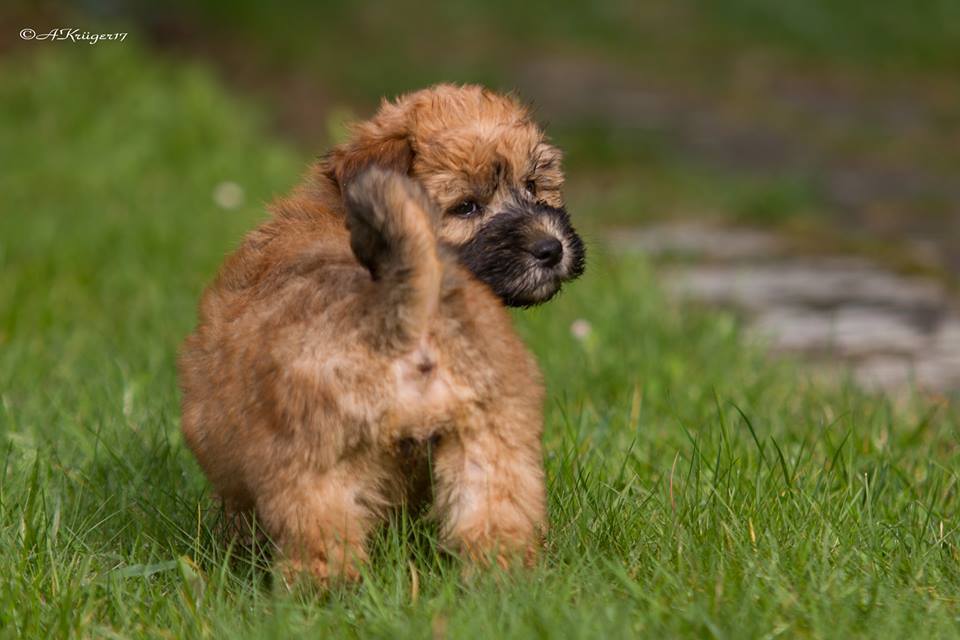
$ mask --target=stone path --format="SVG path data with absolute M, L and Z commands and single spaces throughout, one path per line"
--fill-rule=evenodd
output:
M 960 275 L 960 187 L 955 168 L 960 160 L 960 121 L 956 117 L 959 95 L 926 86 L 919 77 L 914 85 L 899 81 L 868 89 L 855 79 L 823 69 L 821 74 L 798 74 L 745 66 L 725 80 L 724 87 L 689 85 L 655 69 L 631 71 L 585 58 L 564 58 L 551 54 L 548 58 L 528 60 L 518 65 L 516 84 L 553 122 L 602 122 L 618 131 L 641 131 L 666 141 L 677 156 L 724 171 L 763 180 L 789 175 L 798 178 L 820 204 L 831 211 L 836 228 L 908 245 L 914 254 Z
M 807 257 L 791 255 L 776 235 L 755 230 L 720 228 L 694 223 L 685 223 L 610 232 L 608 240 L 614 250 L 645 253 L 656 258 L 667 293 L 678 298 L 737 309 L 746 316 L 750 333 L 777 351 L 801 354 L 819 365 L 849 367 L 855 379 L 865 387 L 883 390 L 903 389 L 912 384 L 926 390 L 944 393 L 960 391 L 960 309 L 940 283 L 928 278 L 902 275 L 865 259 L 846 257 Z

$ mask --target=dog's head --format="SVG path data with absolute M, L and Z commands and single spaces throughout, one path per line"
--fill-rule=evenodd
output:
M 549 143 L 524 106 L 512 98 L 475 86 L 438 85 L 383 104 L 373 119 L 354 126 L 350 141 L 334 149 L 321 163 L 322 173 L 342 189 L 365 168 L 375 165 L 406 173 L 419 181 L 444 213 L 437 230 L 440 240 L 453 248 L 463 263 L 510 306 L 528 306 L 545 302 L 558 292 L 562 284 L 579 276 L 584 269 L 584 248 L 563 207 L 561 152 Z

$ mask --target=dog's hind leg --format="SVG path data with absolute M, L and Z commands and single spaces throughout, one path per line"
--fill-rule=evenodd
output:
M 444 541 L 447 546 L 482 564 L 495 561 L 505 568 L 518 555 L 528 565 L 533 562 L 541 545 L 547 526 L 544 479 L 541 460 L 539 436 L 522 443 L 510 442 L 488 428 L 453 436 L 441 442 L 435 454 L 435 509 L 441 521 Z
M 344 462 L 321 474 L 311 472 L 291 474 L 287 484 L 277 484 L 258 498 L 257 511 L 266 528 L 280 548 L 283 558 L 281 565 L 288 579 L 308 571 L 322 584 L 339 579 L 355 580 L 360 578 L 360 566 L 367 561 L 366 539 L 380 517 L 377 482 L 357 460 L 350 463 Z

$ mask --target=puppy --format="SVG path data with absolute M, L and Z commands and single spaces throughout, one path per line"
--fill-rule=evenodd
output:
M 207 476 L 229 509 L 252 512 L 279 547 L 286 572 L 308 571 L 320 581 L 357 578 L 359 565 L 366 560 L 365 538 L 392 507 L 431 498 L 444 543 L 469 558 L 508 565 L 514 557 L 532 561 L 547 525 L 541 451 L 543 384 L 534 359 L 514 333 L 508 313 L 496 295 L 439 242 L 443 216 L 421 184 L 395 172 L 372 168 L 353 177 L 343 194 L 345 221 L 323 223 L 285 207 L 247 238 L 202 297 L 198 329 L 186 340 L 179 362 L 183 399 L 183 434 Z M 550 227 L 562 214 L 557 208 L 530 203 L 520 230 Z
M 352 178 L 365 168 L 375 165 L 402 173 L 419 182 L 442 212 L 437 229 L 438 238 L 451 247 L 458 257 L 508 305 L 524 307 L 547 301 L 559 291 L 562 284 L 579 276 L 584 269 L 584 246 L 563 209 L 561 151 L 549 143 L 526 109 L 514 99 L 476 86 L 439 85 L 384 103 L 373 119 L 353 126 L 351 138 L 316 163 L 301 186 L 292 195 L 276 204 L 276 209 L 296 215 L 306 212 L 342 219 L 342 193 Z

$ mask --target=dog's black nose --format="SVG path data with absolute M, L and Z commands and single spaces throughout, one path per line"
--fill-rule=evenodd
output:
M 555 238 L 550 237 L 538 240 L 532 244 L 529 251 L 544 267 L 552 267 L 559 263 L 562 257 L 563 251 L 563 247 L 561 242 Z

